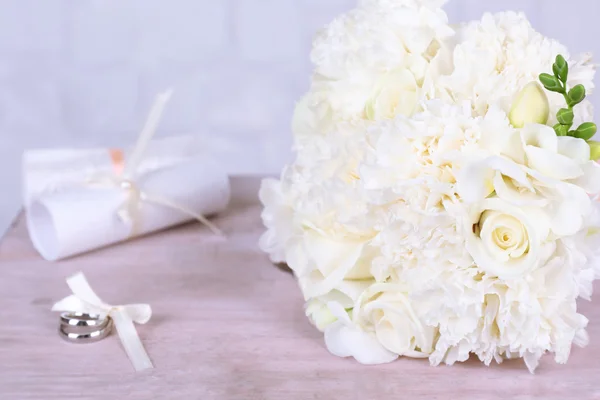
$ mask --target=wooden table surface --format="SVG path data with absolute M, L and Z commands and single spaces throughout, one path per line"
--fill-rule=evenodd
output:
M 234 201 L 229 211 L 215 221 L 230 235 L 228 242 L 214 237 L 195 223 L 54 264 L 42 260 L 31 246 L 22 219 L 17 221 L 0 246 L 0 400 L 53 399 L 155 399 L 328 399 L 478 399 L 600 399 L 600 299 L 581 303 L 581 308 L 590 320 L 591 343 L 587 349 L 574 348 L 568 365 L 557 366 L 550 357 L 545 357 L 535 376 L 530 374 L 521 361 L 513 361 L 487 368 L 475 360 L 452 367 L 430 367 L 427 361 L 405 359 L 383 366 L 361 366 L 352 360 L 332 357 L 324 347 L 322 336 L 304 318 L 301 296 L 291 275 L 273 266 L 256 245 L 262 230 L 257 192 L 258 180 L 253 178 L 234 179 Z M 79 345 L 65 343 L 57 335 L 58 314 L 50 312 L 51 304 L 69 294 L 64 277 L 82 270 L 102 299 L 111 304 L 143 302 L 151 304 L 154 313 L 150 323 L 137 328 L 156 369 L 134 373 L 116 335 L 95 344 Z

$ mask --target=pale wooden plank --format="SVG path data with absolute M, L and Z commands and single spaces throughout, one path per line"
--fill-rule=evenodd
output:
M 303 315 L 302 300 L 292 276 L 272 266 L 256 245 L 262 229 L 259 216 L 260 206 L 256 199 L 257 179 L 234 180 L 236 202 L 217 222 L 231 235 L 228 243 L 212 237 L 198 225 L 190 225 L 55 264 L 43 261 L 31 247 L 22 222 L 13 228 L 0 246 L 0 302 L 3 311 L 0 326 L 0 400 L 55 399 L 340 399 L 476 399 L 481 400 L 542 398 L 551 400 L 600 398 L 600 300 L 582 304 L 582 310 L 590 319 L 591 345 L 586 349 L 574 349 L 569 365 L 559 367 L 547 356 L 535 376 L 530 375 L 522 363 L 515 361 L 487 368 L 475 360 L 452 367 L 431 367 L 423 360 L 400 360 L 389 365 L 364 367 L 351 360 L 332 357 L 325 349 L 321 335 L 310 326 Z M 63 278 L 81 269 L 104 300 L 112 303 L 145 302 L 152 304 L 155 313 L 149 324 L 138 329 L 156 368 L 142 373 L 134 373 L 115 336 L 96 344 L 78 346 L 61 342 L 56 333 L 57 315 L 49 312 L 52 302 L 69 294 Z

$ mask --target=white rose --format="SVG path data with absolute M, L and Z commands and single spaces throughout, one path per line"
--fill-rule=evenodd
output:
M 478 267 L 488 274 L 504 279 L 509 279 L 522 276 L 532 270 L 539 264 L 542 244 L 547 238 L 549 233 L 549 222 L 546 216 L 537 209 L 532 207 L 523 207 L 519 208 L 497 198 L 491 198 L 483 201 L 478 211 L 467 222 L 465 229 L 467 236 L 466 246 Z
M 412 72 L 407 69 L 400 69 L 390 72 L 383 76 L 376 82 L 373 94 L 367 102 L 365 106 L 365 115 L 367 119 L 375 121 L 385 119 L 392 119 L 399 114 L 406 116 L 413 116 L 420 98 L 419 93 L 420 89 Z
M 316 229 L 306 227 L 303 235 L 288 246 L 286 258 L 291 269 L 295 272 L 306 300 L 324 295 L 337 288 L 345 280 L 356 280 L 373 279 L 370 270 L 370 264 L 373 257 L 373 249 L 369 248 L 368 244 L 372 238 L 350 237 L 334 237 Z
M 353 308 L 355 303 L 363 292 L 374 282 L 370 281 L 343 281 L 337 288 L 326 294 L 309 300 L 305 305 L 305 311 L 306 315 L 319 331 L 324 332 L 326 328 L 338 319 L 329 309 L 328 304 L 332 302 L 337 303 L 347 310 Z
M 480 237 L 486 248 L 498 261 L 505 262 L 523 257 L 524 254 L 529 251 L 529 236 L 525 226 L 514 216 L 493 210 L 486 210 L 481 216 L 479 223 L 480 227 Z
M 415 313 L 406 294 L 401 286 L 393 284 L 375 284 L 364 292 L 352 311 L 352 321 L 347 314 L 343 314 L 339 304 L 329 303 L 330 310 L 340 317 L 338 321 L 328 327 L 325 332 L 326 345 L 332 354 L 342 357 L 353 357 L 358 361 L 365 364 L 378 364 L 392 361 L 399 356 L 422 358 L 427 358 L 433 350 L 436 332 L 435 328 L 427 327 L 422 324 Z M 365 352 L 368 347 L 369 353 Z
M 385 283 L 372 285 L 361 297 L 364 303 L 354 309 L 357 323 L 367 330 L 373 330 L 380 343 L 388 350 L 401 356 L 421 358 L 427 358 L 433 350 L 433 341 L 435 334 L 435 329 L 423 325 L 415 313 L 405 290 L 399 285 Z

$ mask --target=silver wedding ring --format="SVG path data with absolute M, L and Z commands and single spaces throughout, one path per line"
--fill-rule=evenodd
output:
M 76 313 L 62 313 L 60 317 L 61 325 L 65 326 L 92 327 L 101 327 L 106 325 L 108 321 L 108 318 L 103 318 L 99 315 L 94 314 Z
M 113 325 L 111 318 L 107 316 L 104 317 L 99 315 L 82 313 L 62 313 L 60 317 L 59 335 L 65 340 L 71 343 L 92 343 L 103 339 L 111 333 Z

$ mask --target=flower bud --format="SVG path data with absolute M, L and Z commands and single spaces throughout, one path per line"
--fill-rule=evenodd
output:
M 594 141 L 588 141 L 588 143 L 590 147 L 590 158 L 592 161 L 596 161 L 600 160 L 600 142 Z
M 575 132 L 573 136 L 577 138 L 582 139 L 586 141 L 590 140 L 597 132 L 597 127 L 595 123 L 591 122 L 587 122 L 580 125 Z
M 511 108 L 509 115 L 509 119 L 512 125 L 516 128 L 521 128 L 530 123 L 546 124 L 549 117 L 549 101 L 542 87 L 536 82 L 531 82 L 523 88 L 523 89 L 517 96 Z

